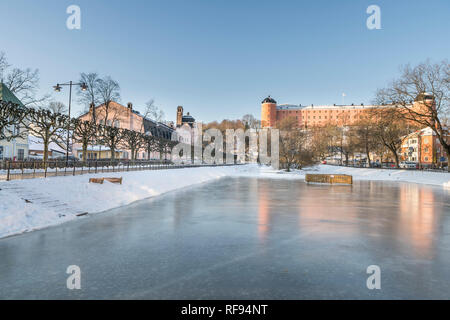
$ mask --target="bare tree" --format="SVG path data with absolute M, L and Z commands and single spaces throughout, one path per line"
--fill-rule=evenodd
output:
M 114 120 L 117 116 L 117 110 L 111 110 L 110 105 L 111 107 L 111 102 L 116 101 L 116 102 L 120 100 L 120 87 L 117 81 L 108 76 L 99 80 L 98 79 L 97 93 L 99 97 L 99 101 L 104 107 L 104 116 L 105 116 L 104 120 L 106 125 L 108 120 Z
M 415 128 L 410 126 L 405 120 L 396 118 L 397 110 L 387 107 L 389 108 L 372 109 L 369 116 L 370 120 L 373 124 L 373 132 L 374 138 L 378 140 L 382 147 L 377 148 L 381 151 L 383 147 L 388 149 L 392 155 L 395 161 L 397 167 L 399 167 L 399 163 L 400 159 L 399 154 L 401 146 L 403 141 L 403 137 L 412 132 Z
M 136 131 L 131 130 L 123 129 L 123 132 L 121 144 L 124 148 L 129 149 L 131 153 L 131 159 L 133 162 L 136 158 L 137 160 L 137 155 L 140 150 L 145 147 L 145 138 L 144 134 L 141 133 Z
M 374 136 L 374 125 L 369 118 L 364 117 L 364 118 L 359 120 L 352 125 L 350 130 L 350 134 L 355 138 L 356 147 L 366 155 L 369 167 L 372 167 L 371 161 L 370 154 L 375 148 L 377 143 L 378 143 Z
M 73 135 L 73 140 L 78 143 L 81 143 L 82 147 L 82 160 L 85 161 L 87 160 L 87 150 L 89 145 L 92 140 L 96 138 L 97 130 L 97 125 L 92 121 L 84 121 L 77 119 L 72 119 Z
M 39 98 L 36 98 L 36 92 L 39 87 L 39 70 L 37 69 L 25 68 L 27 69 L 14 68 L 10 70 L 11 65 L 8 64 L 5 53 L 0 51 L 0 80 L 9 88 L 11 92 L 15 94 L 24 105 L 29 106 L 35 106 L 47 102 L 49 98 L 49 94 Z
M 145 136 L 144 134 L 144 147 L 147 153 L 147 158 L 150 159 L 151 157 L 151 153 L 159 150 L 159 146 L 158 143 L 157 138 L 150 134 L 146 134 Z
M 99 85 L 100 87 L 100 79 L 97 73 L 92 72 L 90 73 L 81 73 L 79 83 L 86 83 L 86 90 L 82 90 L 78 86 L 78 100 L 84 107 L 86 112 L 88 111 L 92 104 L 95 106 L 100 103 Z M 95 109 L 93 117 L 95 123 Z
M 446 153 L 450 158 L 450 148 L 449 129 L 446 123 L 446 119 L 450 110 L 450 66 L 449 62 L 445 60 L 438 63 L 431 63 L 429 60 L 414 67 L 409 65 L 403 66 L 400 77 L 392 82 L 388 87 L 378 90 L 376 96 L 376 100 L 377 104 L 390 105 L 397 110 L 396 116 L 401 119 L 414 123 L 420 127 L 429 127 L 433 130 Z
M 68 116 L 58 112 L 64 110 L 64 105 L 60 103 L 51 103 L 48 108 L 30 109 L 27 116 L 27 121 L 23 121 L 23 124 L 32 135 L 42 139 L 44 147 L 43 161 L 45 166 L 48 160 L 48 149 L 50 142 L 54 142 L 59 145 L 63 145 L 66 134 L 65 128 L 67 127 Z
M 164 112 L 157 107 L 154 103 L 154 102 L 153 98 L 146 103 L 146 105 L 144 114 L 144 118 L 145 117 L 152 120 L 156 122 L 161 122 L 164 120 L 165 116 Z
M 301 130 L 297 125 L 297 120 L 293 117 L 287 117 L 279 122 L 277 125 L 280 131 L 280 140 L 279 144 L 280 162 L 285 166 L 287 171 L 291 171 L 290 170 L 294 164 L 300 167 L 309 164 L 313 162 L 313 153 L 307 149 L 308 141 L 308 134 L 305 130 Z
M 247 114 L 243 116 L 242 121 L 245 125 L 245 128 L 248 129 L 258 129 L 259 125 L 258 120 L 251 114 Z
M 0 79 L 2 83 L 4 79 L 4 74 L 5 72 L 10 66 L 7 61 L 6 55 L 4 52 L 0 52 Z
M 25 108 L 10 102 L 0 101 L 0 140 L 4 139 L 8 140 L 19 137 L 23 137 L 24 131 L 20 131 L 20 126 L 25 117 L 27 113 Z
M 111 159 L 114 160 L 115 158 L 115 153 L 118 149 L 122 143 L 124 134 L 123 135 L 124 130 L 117 127 L 110 126 L 104 125 L 100 125 L 98 126 L 99 134 L 99 139 L 102 144 L 108 147 L 109 147 L 111 154 Z

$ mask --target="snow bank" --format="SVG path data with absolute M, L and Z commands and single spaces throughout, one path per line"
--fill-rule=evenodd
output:
M 398 181 L 438 185 L 450 188 L 450 173 L 423 172 L 417 171 L 350 168 L 322 165 L 302 170 L 296 170 L 291 172 L 277 171 L 267 167 L 262 167 L 255 165 L 244 166 L 191 168 L 181 169 L 94 174 L 76 176 L 58 177 L 0 182 L 0 238 L 11 235 L 34 230 L 76 219 L 78 215 L 86 212 L 90 214 L 129 204 L 135 201 L 155 196 L 177 189 L 184 188 L 228 176 L 236 176 L 284 179 L 304 179 L 306 173 L 351 174 L 355 180 L 371 180 Z M 87 183 L 90 177 L 123 177 L 123 185 L 113 184 L 105 181 L 103 185 Z
M 450 173 L 444 172 L 431 172 L 415 170 L 389 169 L 379 169 L 359 168 L 343 167 L 327 165 L 319 165 L 308 170 L 312 173 L 333 174 L 345 174 L 352 175 L 354 180 L 363 180 L 386 181 L 392 181 L 407 182 L 423 184 L 436 185 L 446 187 L 450 187 Z
M 238 173 L 245 166 L 232 166 L 228 167 L 212 167 L 128 172 L 89 174 L 76 176 L 54 177 L 43 179 L 34 179 L 7 181 L 0 182 L 0 238 L 11 235 L 34 230 L 68 221 L 77 218 L 77 214 L 82 214 L 86 211 L 90 214 L 129 204 L 135 201 L 158 195 L 177 189 L 191 186 Z M 106 182 L 102 184 L 88 183 L 90 177 L 123 177 L 123 185 Z

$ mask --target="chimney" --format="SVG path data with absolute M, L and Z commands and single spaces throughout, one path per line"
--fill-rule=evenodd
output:
M 132 111 L 132 104 L 133 103 L 129 102 L 127 104 L 128 109 L 131 111 Z

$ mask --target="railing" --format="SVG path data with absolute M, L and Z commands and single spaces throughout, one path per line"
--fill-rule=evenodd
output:
M 64 176 L 71 176 L 95 173 L 122 172 L 149 170 L 178 169 L 183 168 L 208 167 L 215 166 L 227 166 L 235 164 L 175 164 L 167 160 L 137 160 L 133 161 L 120 159 L 122 160 L 98 160 L 82 161 L 50 160 L 45 163 L 42 161 L 6 161 L 0 162 L 0 180 L 7 180 L 5 181 L 15 180 Z

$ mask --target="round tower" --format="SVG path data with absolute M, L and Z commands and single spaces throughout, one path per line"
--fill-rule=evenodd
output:
M 276 113 L 277 103 L 274 99 L 269 96 L 262 101 L 261 114 L 261 125 L 263 128 L 266 127 L 274 127 L 276 124 Z

